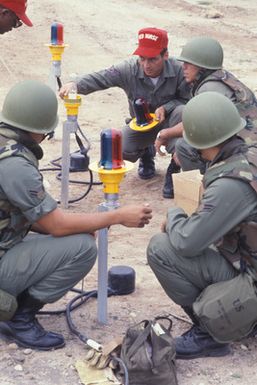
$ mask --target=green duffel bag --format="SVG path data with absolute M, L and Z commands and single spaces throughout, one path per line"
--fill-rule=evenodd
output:
M 193 304 L 193 309 L 201 325 L 217 342 L 224 343 L 230 342 L 241 339 L 249 334 L 257 323 L 257 289 L 256 284 L 250 275 L 246 273 L 242 273 L 230 280 L 221 282 L 208 286 L 199 296 Z
M 129 385 L 178 385 L 176 373 L 175 356 L 175 343 L 171 333 L 172 321 L 169 317 L 157 317 L 152 320 L 145 320 L 131 327 L 127 330 L 121 346 L 121 353 L 120 357 L 126 368 L 128 376 L 128 381 Z M 126 383 L 124 373 L 121 367 L 120 375 L 122 383 Z M 167 320 L 168 328 L 164 325 Z

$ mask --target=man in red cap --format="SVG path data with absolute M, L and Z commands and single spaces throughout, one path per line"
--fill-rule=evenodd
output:
M 159 131 L 164 128 L 171 127 L 181 122 L 183 106 L 189 100 L 189 88 L 185 81 L 181 64 L 173 58 L 169 58 L 168 51 L 168 36 L 166 31 L 161 29 L 151 27 L 141 29 L 138 33 L 138 46 L 133 55 L 137 55 L 139 58 L 131 58 L 111 67 L 107 69 L 78 77 L 75 83 L 80 94 L 86 95 L 96 91 L 103 90 L 112 87 L 118 87 L 124 90 L 128 98 L 130 117 L 125 123 L 135 117 L 134 104 L 135 100 L 142 98 L 148 103 L 150 113 L 155 113 L 159 123 L 149 131 L 138 131 L 132 130 L 127 124 L 123 129 L 123 158 L 132 162 L 136 162 L 139 158 L 138 176 L 143 179 L 149 179 L 155 176 L 155 168 L 154 159 L 155 153 L 154 142 Z M 172 198 L 171 174 L 180 170 L 179 166 L 172 162 L 167 171 L 163 191 L 163 197 L 168 198 Z M 74 81 L 64 85 L 60 91 L 60 96 L 63 97 L 68 94 L 74 86 Z M 172 154 L 174 150 L 176 138 L 170 141 L 167 151 Z
M 23 23 L 31 27 L 33 24 L 27 16 L 25 12 L 27 7 L 27 0 L 0 0 L 0 35 L 10 31 L 14 28 L 19 28 Z

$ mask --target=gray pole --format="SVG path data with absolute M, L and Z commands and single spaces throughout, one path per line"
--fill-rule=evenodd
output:
M 52 64 L 49 76 L 48 83 L 48 84 L 52 89 L 56 94 L 58 90 L 57 78 L 61 76 L 61 61 L 52 61 Z
M 62 158 L 61 181 L 61 207 L 67 210 L 69 199 L 69 180 L 70 158 L 70 134 L 76 132 L 78 126 L 77 123 L 77 117 L 75 116 L 68 115 L 66 120 L 63 125 L 62 148 Z
M 105 228 L 98 231 L 98 282 L 97 311 L 98 321 L 102 324 L 107 324 L 107 312 L 108 282 L 108 228 Z M 113 210 L 119 207 L 118 194 L 113 194 L 105 193 L 105 202 L 101 203 L 98 207 L 98 211 L 108 211 Z

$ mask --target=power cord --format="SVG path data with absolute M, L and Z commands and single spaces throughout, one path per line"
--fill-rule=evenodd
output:
M 93 179 L 93 174 L 91 170 L 88 169 L 83 171 L 89 171 L 89 181 L 69 180 L 69 183 L 78 184 L 88 185 L 88 187 L 86 191 L 80 197 L 69 200 L 68 203 L 74 203 L 79 201 L 85 198 L 89 193 L 93 185 L 100 185 L 103 183 L 101 182 L 94 182 Z M 86 148 L 83 144 L 81 139 L 77 133 L 75 131 L 75 136 L 79 149 L 77 152 L 85 156 L 86 163 L 88 167 L 89 159 L 87 153 L 88 152 L 90 148 L 90 144 L 88 140 L 82 131 L 79 125 L 78 124 L 78 129 L 81 135 L 86 143 Z M 40 170 L 41 172 L 48 171 L 61 171 L 61 163 L 57 163 L 63 158 L 61 157 L 57 158 L 49 162 L 54 166 L 54 168 L 50 167 L 42 168 Z M 57 180 L 61 180 L 62 176 L 62 172 L 59 172 L 56 176 Z M 77 172 L 80 170 L 73 170 L 70 172 Z M 58 200 L 57 203 L 59 204 L 62 202 Z
M 72 319 L 71 312 L 79 307 L 91 298 L 97 298 L 97 290 L 94 290 L 86 292 L 79 289 L 74 288 L 69 290 L 78 294 L 68 302 L 66 308 L 58 310 L 50 311 L 40 311 L 36 314 L 43 315 L 56 315 L 65 314 L 67 323 L 69 328 L 71 332 L 77 336 L 85 345 L 90 338 L 80 332 L 75 325 Z M 124 362 L 119 358 L 115 356 L 111 356 L 112 360 L 116 361 L 121 368 L 122 366 L 124 378 L 124 385 L 129 385 L 128 371 Z M 109 297 L 113 295 L 119 295 L 119 293 L 108 287 L 107 295 Z

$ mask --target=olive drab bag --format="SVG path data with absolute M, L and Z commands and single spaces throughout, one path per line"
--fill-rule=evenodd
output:
M 175 364 L 175 345 L 174 340 L 171 334 L 172 320 L 167 317 L 158 317 L 153 320 L 145 320 L 129 328 L 126 333 L 121 346 L 121 353 L 120 357 L 126 367 L 128 374 L 128 381 L 129 385 L 177 385 L 176 369 Z M 168 323 L 168 327 L 164 326 L 166 320 Z M 121 377 L 124 377 L 124 373 L 121 373 Z
M 251 275 L 245 272 L 230 280 L 216 283 L 211 285 L 204 289 L 193 304 L 193 308 L 194 312 L 198 318 L 201 325 L 217 342 L 225 343 L 235 341 L 247 336 L 257 324 L 257 289 L 256 284 Z

